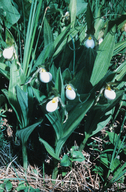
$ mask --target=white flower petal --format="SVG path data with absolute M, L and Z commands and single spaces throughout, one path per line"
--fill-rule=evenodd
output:
M 6 59 L 11 59 L 13 55 L 14 51 L 14 47 L 12 45 L 11 47 L 5 48 L 3 51 L 3 57 Z
M 53 102 L 51 101 L 53 100 L 49 101 L 46 105 L 46 110 L 49 112 L 54 112 L 58 107 L 58 99 L 55 103 Z
M 116 98 L 116 94 L 114 90 L 111 90 L 105 89 L 104 94 L 105 98 L 107 98 L 109 100 L 114 100 Z
M 49 72 L 40 72 L 40 73 L 39 77 L 41 82 L 46 83 L 50 82 L 52 79 L 52 74 Z
M 91 38 L 92 39 L 88 38 L 85 42 L 85 46 L 88 48 L 92 48 L 93 49 L 95 45 L 95 43 L 93 39 Z
M 67 89 L 66 90 L 66 97 L 70 100 L 74 100 L 76 98 L 76 94 L 74 90 L 72 88 L 71 90 Z

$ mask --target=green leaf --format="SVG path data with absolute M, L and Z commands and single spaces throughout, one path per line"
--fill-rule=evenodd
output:
M 51 27 L 50 27 L 48 22 L 46 18 L 44 20 L 44 47 L 48 46 L 49 45 L 50 45 L 49 48 L 48 58 L 51 57 L 52 54 L 54 50 L 53 37 Z
M 118 170 L 117 168 L 120 168 L 120 164 L 121 164 L 120 160 L 116 158 L 116 159 L 113 160 L 110 168 L 112 172 L 115 171 L 115 173 L 119 171 Z
M 71 41 L 71 38 L 68 36 L 71 35 L 73 37 L 75 37 L 78 32 L 82 27 L 81 26 L 77 26 L 75 30 L 75 28 L 70 28 L 71 26 L 71 24 L 68 26 L 67 27 L 64 31 L 63 29 L 62 33 L 55 39 L 54 43 L 55 51 L 53 55 L 53 57 L 55 57 L 63 50 L 64 46 L 65 45 L 67 45 L 65 44 Z
M 57 110 L 52 113 L 50 113 L 46 114 L 46 116 L 52 125 L 55 131 L 57 140 L 58 140 L 62 137 L 63 133 L 63 127 L 61 119 L 61 117 L 58 110 Z
M 5 184 L 3 183 L 1 184 L 0 185 L 0 192 L 4 192 L 4 190 Z
M 26 143 L 30 135 L 38 125 L 42 123 L 43 120 L 38 120 L 38 122 L 33 124 L 34 125 L 31 125 L 27 127 L 17 131 L 16 134 L 22 141 L 22 143 Z
M 65 96 L 64 89 L 63 81 L 61 73 L 61 69 L 59 68 L 57 72 L 56 80 L 55 83 L 55 87 L 58 91 L 61 96 L 61 100 L 62 100 L 64 104 L 65 100 Z
M 69 8 L 71 21 L 72 25 L 72 27 L 74 27 L 76 19 L 76 14 L 77 4 L 77 0 L 70 0 Z
M 3 182 L 5 182 L 5 187 L 7 192 L 11 191 L 13 186 L 12 187 L 12 183 L 8 180 Z
M 10 78 L 10 69 L 6 64 L 2 63 L 0 63 L 0 73 L 4 75 L 9 81 Z
M 46 149 L 49 154 L 54 158 L 58 160 L 60 160 L 60 158 L 58 157 L 54 151 L 54 150 L 46 141 L 41 138 L 39 138 L 39 141 L 42 142 Z
M 41 93 L 39 89 L 34 89 L 36 88 L 32 87 L 33 92 L 35 96 L 39 103 L 43 103 L 41 102 L 47 97 Z
M 87 3 L 82 0 L 77 0 L 77 5 L 76 12 L 76 16 L 78 16 L 78 15 L 83 13 L 84 14 L 86 10 L 87 6 Z
M 70 82 L 70 81 L 72 78 L 72 76 L 70 71 L 67 67 L 63 72 L 62 74 L 63 82 L 66 83 Z
M 65 154 L 61 160 L 60 165 L 66 167 L 67 167 L 71 165 L 71 163 L 67 154 Z
M 26 189 L 25 182 L 23 181 L 21 182 L 19 182 L 17 189 L 16 187 L 17 191 L 20 191 Z
M 6 17 L 5 24 L 7 28 L 9 28 L 13 25 L 19 20 L 20 16 L 20 15 L 16 8 L 12 5 L 11 0 L 0 0 L 0 8 L 1 6 L 6 14 Z
M 81 151 L 73 151 L 72 153 L 71 151 L 71 155 L 70 159 L 72 162 L 75 161 L 81 162 L 85 160 L 85 158 L 82 153 Z
M 93 69 L 90 81 L 91 82 L 93 86 L 97 84 L 105 75 L 107 73 L 108 67 L 109 69 L 111 59 L 113 54 L 114 46 L 115 39 L 114 38 L 115 30 L 115 26 L 114 26 L 111 31 L 107 34 L 104 40 L 100 45 L 98 50 L 98 54 L 97 54 Z
M 109 137 L 110 142 L 115 146 L 117 142 L 118 142 L 118 144 L 117 148 L 120 148 L 121 144 L 122 146 L 123 147 L 121 139 L 119 139 L 119 137 L 116 133 L 112 132 L 108 132 L 107 130 L 107 133 Z M 120 141 L 118 141 L 118 140 L 119 140 Z
M 28 106 L 28 93 L 23 91 L 19 86 L 16 86 L 17 99 L 21 109 L 22 115 L 22 127 L 26 127 L 27 126 L 29 122 L 27 121 L 29 121 L 28 116 L 28 109 L 29 111 Z
M 104 153 L 100 155 L 100 160 L 108 169 L 110 164 L 109 157 L 111 155 L 106 154 L 108 153 Z
M 90 4 L 88 3 L 86 14 L 87 30 L 87 34 L 90 34 L 88 35 L 92 34 L 93 35 L 95 31 L 94 27 L 94 23 L 93 14 L 91 10 Z
M 58 157 L 64 144 L 68 138 L 73 132 L 84 117 L 87 112 L 91 107 L 92 106 L 94 101 L 94 97 L 89 97 L 88 95 L 88 100 L 86 100 L 86 101 L 79 104 L 75 107 L 74 106 L 74 110 L 73 108 L 68 115 L 68 120 L 63 125 L 63 135 L 61 139 L 57 142 L 55 152 L 56 150 L 56 155 L 57 153 Z

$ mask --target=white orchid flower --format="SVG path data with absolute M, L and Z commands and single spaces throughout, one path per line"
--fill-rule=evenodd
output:
M 5 48 L 3 51 L 3 56 L 5 59 L 9 59 L 9 60 L 13 57 L 14 51 L 14 47 L 12 45 L 11 47 Z
M 88 48 L 92 48 L 93 49 L 95 45 L 95 42 L 91 36 L 89 36 L 85 42 L 85 46 Z
M 71 85 L 70 87 L 69 83 L 66 87 L 66 97 L 70 100 L 74 100 L 76 97 L 76 93 L 72 87 Z
M 54 97 L 53 99 L 46 104 L 46 110 L 49 112 L 53 112 L 58 109 L 58 101 L 59 101 L 58 97 Z
M 110 88 L 110 86 L 107 86 L 104 91 L 104 95 L 106 99 L 107 98 L 109 100 L 114 100 L 116 98 L 116 94 L 115 91 Z
M 41 82 L 46 83 L 50 82 L 52 79 L 52 74 L 50 72 L 46 72 L 46 71 L 43 67 L 39 72 L 39 77 Z

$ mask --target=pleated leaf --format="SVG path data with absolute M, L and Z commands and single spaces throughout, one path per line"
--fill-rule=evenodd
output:
M 49 49 L 48 57 L 50 57 L 52 54 L 54 50 L 53 37 L 52 33 L 51 28 L 46 18 L 44 20 L 44 47 L 49 46 L 47 45 L 51 45 L 47 48 Z
M 19 86 L 16 86 L 17 99 L 21 109 L 22 117 L 22 126 L 25 127 L 28 125 L 28 93 L 27 93 L 22 90 L 21 89 Z
M 69 8 L 71 21 L 72 25 L 73 28 L 76 20 L 76 13 L 77 9 L 76 11 L 77 7 L 77 0 L 70 0 Z
M 97 56 L 96 57 L 96 58 L 93 69 L 90 81 L 93 84 L 91 85 L 96 85 L 105 75 L 107 73 L 108 67 L 109 69 L 111 59 L 113 54 L 115 38 L 114 36 L 115 30 L 115 26 L 114 26 L 111 31 L 111 32 L 108 33 L 105 38 L 103 42 L 100 44 Z
M 22 143 L 26 143 L 30 135 L 38 125 L 42 123 L 43 120 L 39 120 L 38 122 L 34 123 L 34 124 L 27 127 L 23 129 L 17 131 L 16 135 L 21 139 Z

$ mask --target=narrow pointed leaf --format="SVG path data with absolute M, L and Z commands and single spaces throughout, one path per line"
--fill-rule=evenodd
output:
M 60 158 L 55 154 L 54 150 L 46 141 L 41 138 L 39 138 L 39 141 L 42 142 L 46 149 L 49 154 L 53 157 L 58 160 L 60 160 Z

